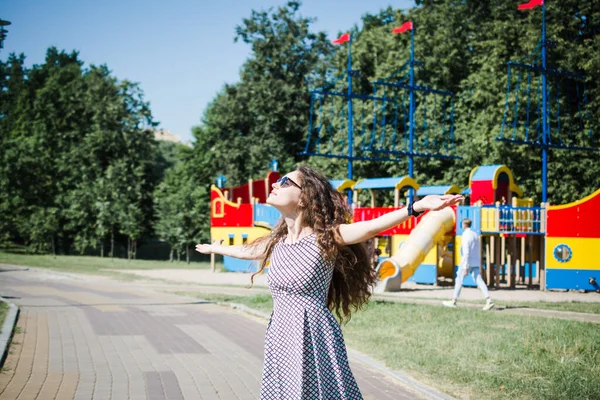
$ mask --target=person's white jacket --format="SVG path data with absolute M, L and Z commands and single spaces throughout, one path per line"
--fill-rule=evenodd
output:
M 463 232 L 462 237 L 461 249 L 461 253 L 462 259 L 461 258 L 460 268 L 464 270 L 468 269 L 472 267 L 479 267 L 481 262 L 481 253 L 479 236 L 474 231 L 467 227 Z

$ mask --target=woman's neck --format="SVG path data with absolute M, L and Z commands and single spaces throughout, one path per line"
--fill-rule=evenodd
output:
M 288 216 L 284 217 L 287 227 L 288 232 L 286 242 L 293 243 L 309 235 L 313 232 L 312 228 L 302 225 L 301 220 L 302 222 L 301 214 L 293 216 Z

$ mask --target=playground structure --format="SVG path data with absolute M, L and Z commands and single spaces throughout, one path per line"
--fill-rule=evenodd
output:
M 452 274 L 452 255 L 446 251 L 441 258 L 438 246 L 447 246 L 449 242 L 444 239 L 454 230 L 455 220 L 455 213 L 453 209 L 447 208 L 443 210 L 428 213 L 412 231 L 410 235 L 397 246 L 396 254 L 380 262 L 377 267 L 380 279 L 379 283 L 376 287 L 376 292 L 393 291 L 399 291 L 403 282 L 414 276 L 415 272 L 422 266 L 426 275 L 433 268 L 437 284 L 437 274 L 443 275 Z M 429 264 L 422 264 L 430 253 L 439 261 L 433 265 Z
M 353 205 L 353 221 L 369 220 L 402 207 L 401 198 L 408 201 L 430 194 L 463 193 L 470 203 L 443 212 L 427 213 L 377 235 L 374 244 L 380 255 L 377 269 L 381 279 L 376 291 L 399 290 L 405 281 L 436 285 L 442 279 L 453 279 L 461 257 L 458 251 L 462 240 L 462 221 L 468 217 L 472 222 L 471 229 L 481 236 L 483 276 L 489 286 L 498 288 L 502 283 L 512 288 L 519 284 L 545 289 L 599 290 L 600 263 L 593 258 L 600 243 L 600 190 L 572 204 L 549 206 L 547 194 L 548 150 L 553 149 L 572 151 L 598 151 L 590 124 L 585 79 L 582 75 L 552 68 L 547 65 L 547 47 L 553 43 L 546 39 L 546 5 L 541 1 L 532 1 L 519 9 L 542 8 L 542 36 L 538 47 L 524 59 L 509 62 L 505 108 L 500 133 L 496 140 L 539 148 L 542 154 L 542 203 L 536 207 L 517 185 L 510 169 L 504 165 L 479 166 L 472 170 L 467 189 L 461 191 L 457 185 L 423 187 L 414 180 L 413 157 L 440 158 L 460 158 L 452 154 L 454 147 L 454 93 L 416 84 L 415 67 L 423 65 L 414 59 L 415 25 L 407 21 L 393 33 L 410 32 L 410 59 L 391 76 L 371 82 L 372 93 L 355 93 L 352 79 L 362 73 L 352 69 L 351 34 L 344 34 L 333 43 L 348 45 L 348 60 L 346 72 L 331 84 L 311 92 L 309 131 L 303 155 L 343 159 L 348 163 L 348 179 L 331 181 L 334 188 L 347 193 L 348 202 Z M 266 233 L 278 218 L 278 213 L 263 202 L 267 199 L 253 193 L 253 182 L 223 191 L 213 186 L 211 213 L 211 233 L 214 239 L 229 240 L 229 244 L 239 244 Z M 378 162 L 399 162 L 402 156 L 408 159 L 408 176 L 354 180 L 352 162 L 356 160 Z M 394 205 L 375 205 L 375 191 L 394 189 Z M 358 193 L 363 190 L 371 191 L 370 207 L 362 207 L 357 203 Z M 225 268 L 229 270 L 247 270 L 255 268 L 249 262 L 241 265 L 226 259 Z M 258 186 L 273 182 L 277 173 L 271 172 Z M 464 284 L 475 286 L 470 276 L 465 278 Z M 229 212 L 240 217 L 226 217 Z
M 416 60 L 414 46 L 416 26 L 411 22 L 406 22 L 398 29 L 394 29 L 393 33 L 410 32 L 410 59 L 390 76 L 370 82 L 371 92 L 356 92 L 353 85 L 353 77 L 364 77 L 360 70 L 352 70 L 352 37 L 348 32 L 332 42 L 341 45 L 347 43 L 348 58 L 346 71 L 332 82 L 319 89 L 311 90 L 309 127 L 305 150 L 300 154 L 308 156 L 343 159 L 347 161 L 347 180 L 353 180 L 353 161 L 397 162 L 406 156 L 408 163 L 408 178 L 414 178 L 414 157 L 448 159 L 461 158 L 451 154 L 455 146 L 454 137 L 454 94 L 448 91 L 431 88 L 417 83 L 417 72 L 415 67 L 422 67 L 423 63 Z M 408 196 L 412 200 L 415 191 L 409 189 Z M 348 195 L 348 202 L 352 203 L 352 197 Z
M 280 215 L 278 211 L 272 207 L 265 204 L 272 184 L 276 182 L 280 176 L 274 167 L 263 180 L 249 180 L 247 184 L 227 189 L 223 189 L 213 185 L 211 189 L 211 242 L 219 240 L 228 245 L 240 245 L 248 243 L 270 232 Z M 227 271 L 246 272 L 256 269 L 255 263 L 248 261 L 225 256 L 223 261 Z M 211 255 L 211 264 L 214 271 L 214 255 Z M 220 184 L 224 179 L 218 179 Z
M 600 223 L 600 189 L 584 198 L 569 204 L 552 206 L 548 207 L 547 215 L 546 244 L 545 256 L 546 262 L 546 288 L 551 289 L 573 288 L 587 290 L 600 290 L 600 262 L 597 257 L 600 246 L 600 233 L 598 224 Z
M 375 291 L 397 291 L 406 281 L 437 286 L 442 281 L 454 279 L 456 269 L 462 259 L 459 250 L 462 238 L 462 220 L 471 218 L 473 230 L 481 236 L 483 277 L 489 286 L 497 288 L 501 285 L 513 288 L 520 284 L 529 288 L 585 290 L 599 290 L 600 264 L 594 257 L 600 245 L 600 190 L 574 203 L 544 207 L 535 207 L 531 199 L 523 198 L 523 193 L 516 183 L 510 169 L 505 165 L 477 166 L 471 173 L 468 188 L 461 192 L 469 199 L 469 204 L 436 212 L 429 212 L 376 235 L 374 245 L 380 252 L 377 268 L 381 280 Z M 281 175 L 271 170 L 263 180 L 250 181 L 242 186 L 227 188 L 211 187 L 211 238 L 232 245 L 248 243 L 268 233 L 280 217 L 279 212 L 265 203 L 270 187 Z M 403 207 L 399 200 L 405 200 L 409 190 L 414 190 L 417 197 L 433 194 L 458 193 L 458 185 L 420 187 L 412 178 L 405 176 L 354 181 L 348 180 L 330 181 L 333 187 L 341 192 L 351 189 L 356 201 L 358 191 L 365 190 L 372 192 L 369 207 L 362 207 L 355 201 L 353 209 L 354 222 L 368 220 Z M 225 270 L 245 272 L 256 272 L 256 263 L 224 257 Z M 374 194 L 375 190 L 395 190 L 394 205 L 376 205 Z M 464 281 L 465 286 L 476 286 L 469 276 Z

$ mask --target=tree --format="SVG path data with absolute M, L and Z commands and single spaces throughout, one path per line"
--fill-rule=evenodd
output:
M 303 150 L 308 127 L 310 97 L 308 93 L 309 88 L 322 82 L 333 47 L 323 32 L 315 33 L 310 30 L 313 20 L 299 15 L 299 2 L 291 1 L 276 10 L 255 11 L 236 28 L 236 38 L 251 46 L 251 55 L 242 67 L 240 82 L 225 86 L 216 96 L 204 112 L 201 125 L 193 128 L 195 141 L 192 155 L 186 159 L 185 164 L 195 185 L 210 185 L 221 173 L 228 177 L 228 182 L 234 185 L 246 182 L 249 177 L 264 176 L 269 170 L 270 161 L 275 158 L 283 170 L 291 170 L 304 158 L 298 155 Z M 205 210 L 209 210 L 209 197 L 207 193 L 201 206 Z M 201 230 L 208 233 L 209 227 L 207 218 Z
M 11 56 L 8 63 L 1 65 L 3 90 L 0 95 L 2 138 L 2 151 L 0 169 L 0 184 L 3 190 L 0 196 L 0 211 L 7 219 L 2 218 L 1 238 L 30 244 L 35 249 L 47 248 L 49 232 L 63 252 L 68 253 L 74 248 L 80 252 L 95 247 L 107 228 L 113 234 L 122 228 L 129 239 L 151 232 L 153 213 L 151 196 L 157 177 L 154 165 L 156 158 L 156 144 L 148 128 L 155 126 L 149 108 L 138 85 L 112 77 L 106 66 L 84 68 L 76 52 L 66 53 L 50 47 L 45 62 L 30 69 L 23 68 L 24 57 Z M 121 217 L 106 226 L 106 213 L 98 203 L 111 206 L 111 212 Z M 98 192 L 98 188 L 116 191 L 110 194 Z M 52 217 L 42 225 L 41 217 Z M 117 206 L 124 207 L 118 213 Z M 110 185 L 106 186 L 108 174 Z
M 541 200 L 541 161 L 540 152 L 530 147 L 511 145 L 493 140 L 498 136 L 502 122 L 507 83 L 507 61 L 522 58 L 534 49 L 540 37 L 541 13 L 517 11 L 517 2 L 483 2 L 444 0 L 424 0 L 417 2 L 418 7 L 405 12 L 388 8 L 375 15 L 364 15 L 362 29 L 353 28 L 353 69 L 360 70 L 363 77 L 356 77 L 356 91 L 368 94 L 373 92 L 369 82 L 389 76 L 409 59 L 410 41 L 409 35 L 391 35 L 391 28 L 409 20 L 414 22 L 417 34 L 415 41 L 416 58 L 425 65 L 417 70 L 419 84 L 452 91 L 456 94 L 455 115 L 456 154 L 463 158 L 455 161 L 419 158 L 415 160 L 415 179 L 422 184 L 455 184 L 466 186 L 470 171 L 478 165 L 495 164 L 507 164 L 514 172 L 518 182 L 528 196 Z M 597 53 L 600 11 L 593 1 L 548 2 L 548 38 L 558 41 L 558 47 L 551 50 L 550 64 L 564 69 L 588 73 L 587 85 L 591 125 L 598 145 L 600 92 L 597 84 L 600 73 L 600 57 Z M 593 153 L 552 150 L 549 176 L 552 203 L 562 203 L 576 200 L 600 187 L 597 163 Z M 395 163 L 355 163 L 356 177 L 393 176 L 405 175 L 407 171 L 406 160 Z M 337 178 L 345 175 L 345 162 L 322 159 L 308 161 Z M 340 46 L 335 54 L 332 75 L 337 76 L 346 70 L 346 46 Z
M 190 245 L 203 241 L 210 240 L 208 232 L 205 228 L 209 223 L 210 208 L 207 206 L 210 201 L 206 183 L 197 184 L 187 172 L 185 166 L 182 162 L 168 171 L 163 182 L 157 188 L 154 195 L 157 219 L 155 230 L 161 239 L 167 242 L 171 247 L 170 259 L 173 260 L 173 251 L 177 250 L 179 259 L 181 251 L 185 249 L 186 261 L 190 262 Z

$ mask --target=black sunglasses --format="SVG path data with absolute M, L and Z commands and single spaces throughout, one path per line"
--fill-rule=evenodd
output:
M 286 176 L 284 176 L 276 181 L 278 184 L 279 182 L 280 187 L 285 187 L 289 186 L 290 182 L 292 184 L 301 190 L 302 190 L 302 187 L 295 182 L 290 178 Z

